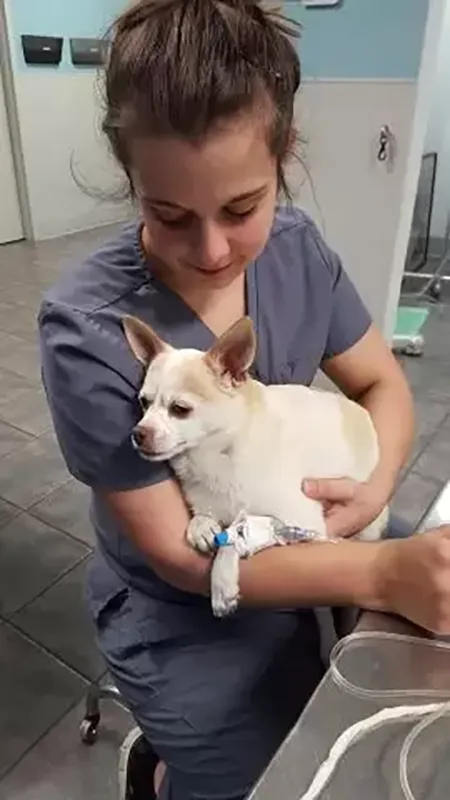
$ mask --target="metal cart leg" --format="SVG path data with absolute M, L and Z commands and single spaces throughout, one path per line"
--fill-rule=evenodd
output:
M 91 745 L 95 743 L 97 739 L 101 717 L 101 710 L 100 705 L 103 700 L 112 700 L 119 704 L 126 709 L 126 706 L 117 687 L 111 682 L 102 685 L 92 684 L 89 689 L 86 700 L 86 711 L 85 716 L 80 725 L 80 736 L 83 743 L 87 745 Z

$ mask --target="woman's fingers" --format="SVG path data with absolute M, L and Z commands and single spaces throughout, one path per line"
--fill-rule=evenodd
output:
M 352 479 L 348 478 L 340 478 L 338 479 L 306 479 L 303 483 L 302 489 L 307 496 L 311 498 L 322 502 L 337 503 L 342 503 L 349 502 L 354 499 L 357 489 L 358 483 Z

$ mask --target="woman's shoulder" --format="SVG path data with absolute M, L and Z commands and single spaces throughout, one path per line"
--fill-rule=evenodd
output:
M 314 226 L 312 219 L 308 216 L 306 212 L 297 206 L 291 204 L 287 205 L 281 205 L 277 206 L 270 238 L 276 238 L 280 235 L 297 235 L 302 232 L 310 226 Z
M 140 246 L 140 226 L 136 221 L 122 225 L 118 232 L 95 251 L 85 258 L 62 265 L 59 278 L 45 293 L 42 306 L 55 305 L 87 314 L 94 313 L 99 309 L 112 305 L 122 296 L 129 292 L 136 290 L 137 286 L 145 282 L 144 261 Z
M 92 373 L 94 385 L 100 364 L 107 369 L 106 373 L 111 383 L 124 379 L 134 386 L 138 385 L 140 373 L 136 360 L 133 358 L 122 329 L 122 310 L 130 297 L 134 297 L 148 281 L 140 248 L 140 228 L 136 222 L 122 227 L 116 235 L 85 259 L 66 267 L 59 279 L 45 294 L 38 315 L 39 336 L 42 361 L 50 368 L 61 373 L 83 368 L 84 375 Z
M 333 275 L 337 266 L 337 256 L 328 246 L 313 219 L 303 210 L 293 205 L 277 207 L 269 239 L 261 256 L 261 261 L 268 263 L 271 269 L 278 267 L 285 279 L 290 273 L 297 278 L 312 271 L 317 274 L 317 267 L 325 267 L 327 272 Z

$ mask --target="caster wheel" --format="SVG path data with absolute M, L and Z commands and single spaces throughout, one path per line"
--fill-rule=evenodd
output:
M 99 720 L 94 720 L 86 718 L 81 721 L 80 727 L 80 737 L 82 742 L 87 745 L 92 746 L 96 741 L 98 736 L 98 732 Z
M 431 285 L 429 289 L 428 293 L 430 297 L 433 301 L 437 302 L 441 299 L 442 285 L 440 279 L 436 279 Z
M 423 349 L 424 348 L 419 345 L 410 345 L 406 347 L 404 352 L 406 356 L 419 357 L 423 355 Z

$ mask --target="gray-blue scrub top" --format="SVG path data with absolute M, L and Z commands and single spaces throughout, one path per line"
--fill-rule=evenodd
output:
M 181 592 L 160 580 L 109 512 L 99 490 L 128 490 L 155 484 L 172 476 L 168 465 L 143 461 L 132 447 L 129 434 L 140 416 L 137 394 L 144 373 L 133 356 L 122 331 L 121 316 L 132 313 L 150 324 L 162 338 L 175 346 L 208 349 L 215 337 L 181 298 L 155 278 L 141 248 L 141 222 L 126 225 L 116 237 L 84 261 L 68 269 L 43 300 L 39 318 L 43 378 L 59 443 L 71 474 L 92 488 L 92 521 L 97 535 L 99 550 L 111 568 L 128 583 L 158 599 L 187 604 L 202 603 L 206 600 Z M 297 208 L 278 208 L 266 249 L 248 269 L 246 278 L 247 308 L 257 330 L 258 346 L 254 375 L 264 383 L 310 383 L 323 360 L 347 350 L 365 334 L 372 320 L 335 253 L 328 248 L 313 222 Z

